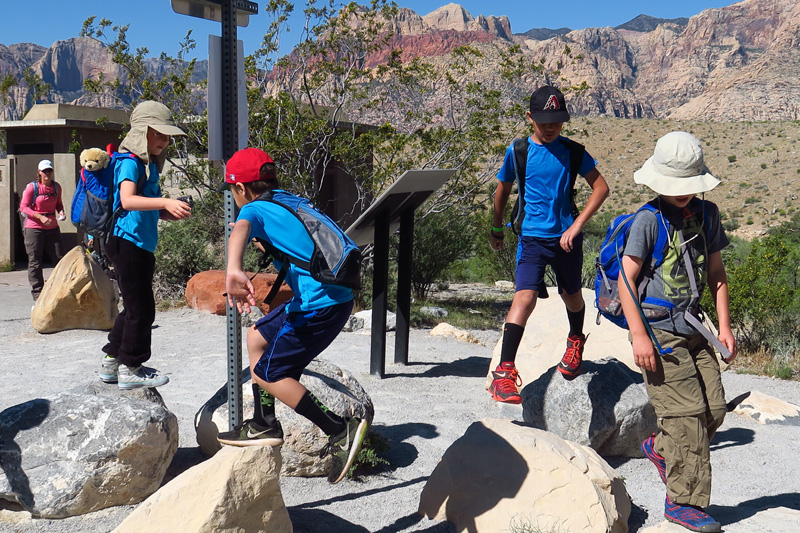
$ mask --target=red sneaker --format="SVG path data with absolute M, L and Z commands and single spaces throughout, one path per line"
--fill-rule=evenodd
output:
M 497 366 L 496 370 L 492 372 L 493 380 L 488 390 L 495 401 L 514 404 L 521 404 L 521 399 L 517 387 L 522 385 L 522 381 L 513 362 L 504 362 Z
M 583 350 L 586 339 L 586 335 L 572 335 L 568 337 L 566 351 L 562 359 L 557 368 L 567 379 L 571 379 L 577 376 L 580 372 Z

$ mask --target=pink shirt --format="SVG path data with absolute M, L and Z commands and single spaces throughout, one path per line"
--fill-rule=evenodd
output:
M 64 210 L 61 197 L 61 188 L 54 185 L 48 187 L 38 183 L 38 193 L 32 207 L 31 205 L 34 195 L 34 183 L 30 182 L 26 187 L 23 193 L 20 203 L 20 211 L 26 215 L 24 227 L 38 229 L 53 229 L 58 228 L 58 224 L 55 214 Z M 48 217 L 48 224 L 41 223 L 38 218 L 31 216 L 36 213 L 43 214 Z

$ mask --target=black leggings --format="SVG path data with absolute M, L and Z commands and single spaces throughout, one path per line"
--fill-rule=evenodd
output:
M 122 364 L 135 367 L 147 361 L 151 355 L 151 331 L 155 316 L 155 300 L 152 286 L 155 264 L 155 257 L 153 253 L 140 248 L 126 239 L 111 236 L 106 246 L 106 253 L 114 266 L 119 286 L 124 308 L 117 318 L 108 336 L 108 343 L 101 349 L 107 354 L 116 356 Z

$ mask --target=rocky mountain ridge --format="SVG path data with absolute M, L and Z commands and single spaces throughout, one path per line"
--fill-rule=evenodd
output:
M 642 15 L 615 28 L 531 30 L 526 34 L 514 34 L 508 16 L 473 16 L 459 4 L 447 4 L 423 16 L 401 7 L 389 26 L 393 33 L 390 46 L 402 49 L 405 61 L 414 57 L 435 58 L 467 44 L 500 50 L 519 44 L 525 57 L 573 83 L 587 82 L 589 89 L 569 102 L 574 115 L 632 118 L 690 119 L 713 121 L 772 120 L 800 120 L 800 5 L 794 0 L 745 0 L 727 7 L 707 10 L 689 19 L 664 20 Z M 53 102 L 114 106 L 121 105 L 83 92 L 82 81 L 100 72 L 107 78 L 124 77 L 100 42 L 87 37 L 55 42 L 49 49 L 33 44 L 0 45 L 0 79 L 9 73 L 19 78 L 27 67 L 53 87 L 48 99 Z M 27 87 L 11 86 L 4 102 L 0 99 L 0 120 L 18 119 L 31 102 Z M 477 80 L 488 79 L 496 73 L 491 62 L 487 62 L 472 74 Z M 376 64 L 387 57 L 388 50 L 369 59 Z M 158 69 L 158 59 L 150 59 L 151 68 Z M 197 75 L 206 75 L 202 61 Z M 531 80 L 520 80 L 520 84 L 531 84 Z

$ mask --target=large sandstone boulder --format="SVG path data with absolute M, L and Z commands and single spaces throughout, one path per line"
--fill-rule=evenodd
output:
M 115 529 L 114 533 L 167 532 L 196 533 L 214 533 L 221 532 L 254 533 L 259 532 L 292 533 L 292 525 L 280 491 L 279 476 L 281 465 L 281 454 L 274 447 L 226 447 L 212 458 L 191 468 L 171 481 L 142 503 Z
M 276 415 L 284 430 L 284 443 L 282 447 L 282 475 L 304 477 L 327 475 L 331 465 L 331 457 L 319 458 L 320 452 L 327 442 L 327 438 L 319 428 L 280 402 L 276 400 Z M 347 414 L 371 421 L 374 415 L 374 407 L 367 393 L 350 372 L 324 360 L 316 359 L 311 362 L 302 375 L 300 382 L 332 411 L 341 416 Z M 200 410 L 194 418 L 198 444 L 203 452 L 209 455 L 214 454 L 222 447 L 216 439 L 218 433 L 228 430 L 227 386 L 223 386 Z M 253 418 L 253 395 L 249 371 L 244 371 L 242 384 L 244 419 Z
M 0 459 L 2 466 L 0 477 L 0 498 L 17 502 L 36 518 L 61 518 L 83 514 L 112 506 L 139 503 L 158 489 L 178 447 L 178 424 L 176 416 L 167 410 L 158 392 L 153 389 L 139 389 L 125 393 L 115 386 L 95 384 L 66 391 L 51 398 L 39 398 L 9 408 L 0 413 Z
M 31 314 L 31 322 L 34 329 L 40 333 L 51 333 L 71 329 L 110 329 L 119 312 L 118 307 L 119 300 L 117 291 L 112 281 L 97 263 L 91 259 L 81 246 L 77 246 L 71 250 L 58 262 L 44 286 Z
M 420 499 L 419 512 L 430 519 L 445 519 L 453 523 L 459 532 L 537 531 L 626 532 L 631 506 L 623 481 L 609 465 L 591 449 L 562 439 L 556 435 L 507 420 L 483 420 L 472 424 L 463 436 L 448 449 L 426 483 Z
M 565 352 L 569 328 L 565 306 L 556 289 L 550 288 L 550 298 L 538 300 L 536 306 L 527 323 L 518 351 L 515 363 L 524 384 L 531 383 L 547 372 L 552 367 L 559 363 Z M 583 358 L 584 361 L 595 361 L 606 358 L 612 357 L 620 361 L 636 372 L 640 371 L 634 363 L 627 330 L 620 328 L 603 318 L 596 324 L 597 311 L 594 302 L 594 291 L 583 288 L 583 296 L 586 306 L 584 332 L 587 336 Z M 502 335 L 494 349 L 485 386 L 487 390 L 491 382 L 491 373 L 499 364 L 502 342 Z
M 584 362 L 582 373 L 572 380 L 566 380 L 554 367 L 547 373 L 521 389 L 523 420 L 534 427 L 549 431 L 563 438 L 592 448 L 604 456 L 643 457 L 639 444 L 656 429 L 656 417 L 648 396 L 641 374 L 634 372 L 615 359 Z
M 226 312 L 227 300 L 225 296 L 225 270 L 211 270 L 196 274 L 188 281 L 185 292 L 185 296 L 189 307 L 201 311 L 208 312 L 218 315 L 225 316 Z M 293 294 L 287 283 L 283 283 L 270 306 L 264 303 L 264 299 L 269 293 L 277 277 L 277 274 L 258 273 L 252 281 L 255 288 L 257 305 L 264 314 L 268 313 L 271 307 L 275 307 L 292 298 Z

